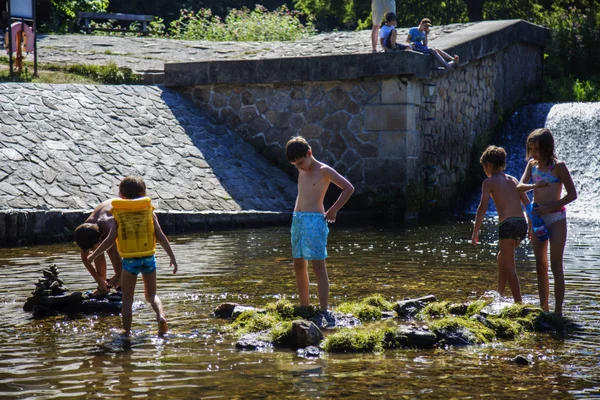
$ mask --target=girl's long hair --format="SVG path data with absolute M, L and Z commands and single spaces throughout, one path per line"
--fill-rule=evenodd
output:
M 548 165 L 553 165 L 557 159 L 555 152 L 554 140 L 550 130 L 546 128 L 540 128 L 531 132 L 527 138 L 526 145 L 527 146 L 526 153 L 526 160 L 531 160 L 532 156 L 531 146 L 535 143 L 537 143 L 542 161 Z

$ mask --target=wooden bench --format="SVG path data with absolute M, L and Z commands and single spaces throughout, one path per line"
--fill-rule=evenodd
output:
M 148 23 L 154 20 L 154 16 L 150 15 L 125 14 L 121 13 L 106 13 L 84 12 L 78 12 L 77 15 L 80 20 L 83 20 L 85 33 L 90 33 L 95 30 L 117 32 L 129 32 L 142 33 L 145 35 L 149 35 Z M 141 30 L 132 29 L 100 28 L 90 27 L 90 20 L 113 20 L 118 21 L 141 22 L 142 24 Z

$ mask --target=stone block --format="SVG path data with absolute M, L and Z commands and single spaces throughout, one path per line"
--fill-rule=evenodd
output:
M 387 131 L 379 133 L 379 158 L 402 158 L 406 157 L 407 151 L 407 138 L 406 131 Z
M 377 131 L 388 130 L 392 131 L 403 130 L 416 130 L 416 111 L 414 106 L 406 104 L 407 105 L 369 105 L 365 107 L 364 116 L 364 126 L 366 131 Z
M 408 103 L 419 104 L 421 95 L 420 90 L 421 85 L 419 81 L 412 80 L 404 78 L 395 78 L 391 79 L 386 79 L 382 81 L 382 85 L 381 104 L 391 104 Z

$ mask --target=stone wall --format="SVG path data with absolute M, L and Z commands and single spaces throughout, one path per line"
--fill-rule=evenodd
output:
M 379 195 L 400 192 L 405 211 L 422 211 L 424 202 L 438 201 L 444 207 L 463 187 L 475 143 L 487 142 L 502 113 L 514 107 L 527 95 L 535 92 L 542 82 L 543 48 L 547 33 L 545 29 L 520 21 L 492 21 L 475 25 L 442 38 L 441 43 L 447 51 L 460 56 L 460 66 L 448 71 L 439 68 L 433 57 L 410 51 L 349 57 L 325 57 L 225 62 L 213 62 L 207 65 L 165 65 L 166 84 L 177 88 L 218 121 L 229 126 L 261 152 L 284 168 L 291 169 L 284 157 L 285 144 L 292 136 L 301 135 L 309 140 L 316 158 L 334 167 L 354 184 L 358 195 L 366 195 L 368 205 Z

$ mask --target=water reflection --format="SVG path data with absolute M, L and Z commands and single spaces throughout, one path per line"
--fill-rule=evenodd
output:
M 167 268 L 168 257 L 159 250 L 158 287 L 172 330 L 165 338 L 157 337 L 153 311 L 141 301 L 144 295 L 138 290 L 132 340 L 126 343 L 118 336 L 119 316 L 75 317 L 58 316 L 35 321 L 21 309 L 43 267 L 55 262 L 70 290 L 89 291 L 94 285 L 71 245 L 0 250 L 0 303 L 2 307 L 0 333 L 0 397 L 15 398 L 95 397 L 234 398 L 402 398 L 478 398 L 484 396 L 508 398 L 584 398 L 600 393 L 598 348 L 600 344 L 599 299 L 600 228 L 596 223 L 571 220 L 565 260 L 567 287 L 565 313 L 584 328 L 570 336 L 530 335 L 515 341 L 447 350 L 402 350 L 376 354 L 330 354 L 318 359 L 304 359 L 291 351 L 274 349 L 263 352 L 242 352 L 234 349 L 235 339 L 219 329 L 225 322 L 211 318 L 209 313 L 224 300 L 260 305 L 281 297 L 295 298 L 295 285 L 287 228 L 213 233 L 172 238 L 181 269 L 174 277 Z M 481 235 L 483 245 L 470 247 L 471 221 L 462 221 L 402 229 L 334 227 L 330 236 L 328 265 L 333 306 L 376 292 L 393 299 L 431 294 L 454 301 L 473 299 L 496 286 L 496 229 L 494 220 L 485 222 Z M 517 253 L 518 269 L 525 301 L 537 302 L 534 259 L 529 246 L 522 246 Z M 521 368 L 509 360 L 519 354 L 528 357 L 533 364 Z M 315 302 L 316 286 L 310 288 Z

